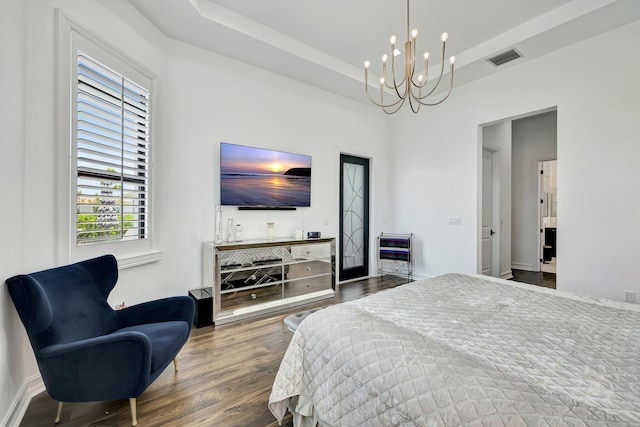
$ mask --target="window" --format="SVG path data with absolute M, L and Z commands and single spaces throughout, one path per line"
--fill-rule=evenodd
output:
M 153 73 L 134 58 L 143 48 L 135 44 L 127 45 L 125 51 L 112 45 L 65 15 L 61 9 L 57 9 L 56 100 L 56 152 L 57 156 L 55 209 L 57 225 L 56 236 L 57 260 L 60 264 L 77 261 L 106 253 L 115 254 L 120 269 L 157 261 L 163 254 L 155 248 L 153 236 L 153 130 Z
M 149 152 L 150 144 L 149 133 L 150 117 L 149 90 L 116 71 L 100 63 L 81 51 L 77 51 L 76 145 L 75 160 L 77 198 L 76 209 L 76 246 L 149 238 L 148 222 L 150 213 L 148 209 L 149 191 Z

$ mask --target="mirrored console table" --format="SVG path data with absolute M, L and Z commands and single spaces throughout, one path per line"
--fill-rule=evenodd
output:
M 260 240 L 218 244 L 208 242 L 203 244 L 202 266 L 203 288 L 211 290 L 213 306 L 213 323 L 221 324 L 320 300 L 333 297 L 335 293 L 335 238 L 319 238 L 312 239 Z

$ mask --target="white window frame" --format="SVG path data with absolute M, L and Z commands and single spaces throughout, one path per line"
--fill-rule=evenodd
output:
M 69 263 L 109 253 L 116 255 L 120 269 L 160 260 L 163 254 L 154 247 L 154 213 L 153 158 L 154 149 L 152 141 L 149 153 L 149 200 L 147 206 L 149 215 L 145 223 L 148 233 L 148 238 L 126 241 L 113 241 L 79 246 L 76 241 L 77 223 L 77 106 L 76 102 L 78 51 L 85 53 L 95 60 L 146 86 L 150 93 L 152 115 L 154 110 L 154 75 L 143 66 L 96 36 L 81 25 L 71 20 L 58 8 L 57 13 L 58 30 L 57 34 L 56 83 L 56 114 L 55 121 L 57 128 L 56 208 L 57 216 L 57 260 L 59 264 Z M 150 133 L 153 138 L 153 129 L 155 121 L 152 116 Z

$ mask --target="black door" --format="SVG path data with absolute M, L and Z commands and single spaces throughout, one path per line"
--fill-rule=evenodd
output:
M 368 277 L 369 271 L 369 160 L 364 158 L 341 154 L 340 159 L 340 243 L 340 257 L 339 280 L 342 281 L 362 277 Z

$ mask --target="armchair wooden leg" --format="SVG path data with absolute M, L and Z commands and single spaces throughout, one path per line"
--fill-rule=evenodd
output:
M 178 371 L 177 358 L 174 358 L 173 360 L 175 371 Z
M 130 405 L 132 421 L 132 426 L 136 426 L 137 424 L 136 404 L 136 398 L 130 398 L 129 401 L 130 401 Z
M 61 414 L 63 406 L 63 402 L 58 402 L 57 415 L 56 414 L 55 424 L 59 423 L 61 416 Z

